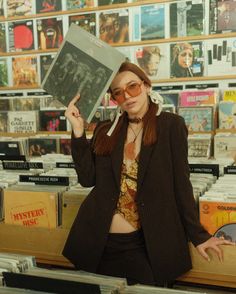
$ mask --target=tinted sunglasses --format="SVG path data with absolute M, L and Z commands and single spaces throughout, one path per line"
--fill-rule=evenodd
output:
M 124 100 L 125 98 L 125 93 L 129 94 L 131 97 L 135 97 L 142 93 L 141 92 L 141 87 L 143 83 L 143 81 L 139 82 L 132 82 L 132 83 L 127 85 L 126 87 L 122 89 L 118 89 L 114 90 L 111 94 L 113 99 L 117 101 Z

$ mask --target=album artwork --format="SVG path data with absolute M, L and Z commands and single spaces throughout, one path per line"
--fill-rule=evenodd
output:
M 96 14 L 94 13 L 85 13 L 87 14 L 70 15 L 69 18 L 69 26 L 73 23 L 79 26 L 83 29 L 84 29 L 90 33 L 94 35 L 96 35 Z
M 218 96 L 218 91 L 214 90 L 197 90 L 193 91 L 189 90 L 190 91 L 181 91 L 179 95 L 179 105 L 182 106 L 188 107 L 189 106 L 208 105 L 216 105 Z
M 28 139 L 29 155 L 30 156 L 41 156 L 47 154 L 57 153 L 58 148 L 57 145 L 58 145 L 57 140 L 56 138 L 43 137 L 39 138 L 33 137 Z
M 7 0 L 6 3 L 7 13 L 7 17 L 18 16 L 22 16 L 26 15 L 33 14 L 32 1 L 33 0 L 23 0 L 19 1 L 13 0 Z M 36 2 L 38 2 L 37 0 Z
M 49 110 L 40 110 L 39 113 L 40 131 L 63 131 L 67 131 L 67 121 L 65 115 L 64 116 L 65 110 L 60 110 L 50 109 L 52 110 L 47 109 Z
M 219 34 L 222 33 L 235 32 L 236 30 L 236 2 L 233 0 L 210 0 L 209 9 L 210 14 L 209 17 L 209 29 L 211 34 L 215 34 L 215 33 Z
M 142 46 L 134 47 L 134 63 L 135 63 L 140 66 L 151 80 L 158 80 L 162 79 L 169 78 L 170 75 L 168 66 L 167 65 L 169 61 L 169 57 L 168 55 L 169 49 L 169 45 L 164 43 L 156 45 Z
M 19 57 L 13 57 L 12 60 L 12 66 L 13 82 L 13 86 L 27 87 L 28 86 L 38 86 L 37 64 L 37 57 L 35 56 L 23 56 Z
M 7 132 L 8 130 L 8 113 L 3 111 L 0 111 L 0 132 Z
M 170 44 L 170 60 L 171 78 L 188 77 L 195 77 L 204 75 L 204 57 L 203 42 L 184 42 L 178 43 Z
M 214 137 L 214 158 L 218 159 L 223 158 L 230 158 L 234 160 L 236 156 L 236 135 L 235 133 L 225 132 L 220 133 L 219 131 Z
M 163 99 L 163 104 L 173 104 L 175 107 L 176 109 L 179 105 L 179 92 L 173 91 L 174 92 L 169 91 L 163 92 L 165 91 L 159 91 L 155 89 L 155 85 L 153 88 L 152 86 L 153 91 L 155 91 L 159 93 Z
M 217 39 L 207 40 L 205 41 L 205 45 L 207 53 L 207 64 L 206 69 L 208 77 L 209 76 L 232 75 L 236 75 L 236 39 L 234 38 L 229 38 L 225 39 L 221 38 L 223 39 Z
M 236 90 L 234 89 L 230 89 L 228 90 L 224 90 L 223 93 L 223 100 L 226 101 L 231 101 L 236 102 Z
M 214 129 L 213 124 L 213 107 L 209 106 L 192 106 L 190 107 L 179 107 L 178 110 L 178 114 L 184 118 L 185 122 L 186 125 L 189 131 L 211 131 Z
M 41 82 L 42 82 L 52 62 L 54 57 L 55 57 L 55 54 L 42 54 L 44 55 L 40 55 L 40 74 Z
M 50 12 L 61 11 L 62 9 L 62 5 L 61 0 L 36 0 L 36 13 L 45 13 Z
M 69 138 L 61 138 L 59 139 L 60 153 L 66 155 L 71 155 L 71 139 Z
M 0 21 L 0 53 L 5 52 L 6 52 L 6 32 L 5 23 L 1 23 Z
M 220 101 L 219 106 L 219 128 L 222 129 L 236 129 L 236 102 L 230 101 Z
M 23 150 L 22 142 L 18 139 L 14 138 L 14 139 L 1 138 L 0 142 L 0 146 L 1 154 L 9 156 L 18 156 L 23 155 L 22 149 Z
M 140 19 L 141 25 L 141 35 L 140 37 L 142 41 L 147 40 L 158 39 L 165 38 L 165 6 L 162 4 L 154 4 L 152 5 L 147 5 L 141 6 L 140 11 L 141 15 Z
M 75 0 L 66 0 L 67 11 L 68 10 L 72 10 L 76 9 L 85 8 L 94 7 L 95 5 L 95 1 L 93 0 L 79 0 L 81 1 Z
M 222 226 L 214 233 L 214 237 L 218 238 L 222 238 L 222 237 L 226 240 L 233 241 L 231 242 L 236 242 L 236 224 L 234 220 L 234 223 L 226 224 Z
M 12 52 L 18 51 L 33 50 L 35 49 L 34 38 L 33 24 L 33 20 L 24 20 L 20 21 L 8 22 L 9 47 L 9 51 Z
M 175 3 L 170 3 L 170 37 L 178 37 L 189 36 L 200 35 L 204 34 L 204 0 L 196 1 L 179 1 Z
M 98 6 L 109 5 L 123 3 L 127 3 L 127 0 L 97 0 L 98 2 Z
M 220 237 L 220 235 L 223 236 L 222 231 L 221 235 L 219 232 L 221 227 L 227 224 L 231 223 L 235 223 L 235 215 L 236 205 L 235 201 L 232 201 L 232 198 L 224 197 L 222 192 L 222 197 L 217 196 L 215 197 L 200 197 L 199 201 L 200 221 L 201 223 L 207 231 L 211 234 L 215 234 L 218 232 L 217 236 Z
M 10 111 L 8 112 L 9 132 L 12 133 L 24 133 L 37 132 L 38 128 L 38 115 L 37 111 Z
M 128 9 L 121 9 L 117 10 L 113 10 L 99 13 L 99 38 L 103 41 L 109 44 L 128 42 L 129 42 L 130 38 L 129 37 L 129 13 Z
M 66 106 L 76 94 L 80 93 L 80 98 L 77 104 L 84 119 L 90 122 L 102 100 L 112 80 L 125 58 L 119 51 L 103 42 L 91 34 L 74 24 L 71 24 L 65 39 L 56 56 L 42 84 L 42 88 Z
M 12 98 L 11 101 L 11 109 L 14 111 L 24 111 L 39 110 L 40 108 L 40 98 L 36 97 L 20 97 L 16 98 Z
M 12 110 L 12 99 L 4 98 L 1 97 L 0 100 L 0 110 L 3 111 L 7 111 Z
M 8 72 L 7 59 L 5 58 L 0 58 L 0 87 L 7 87 L 8 85 Z
M 63 40 L 63 28 L 62 17 L 53 17 L 55 18 L 50 18 L 38 19 L 37 22 L 38 45 L 38 48 L 42 50 L 54 48 L 59 48 Z

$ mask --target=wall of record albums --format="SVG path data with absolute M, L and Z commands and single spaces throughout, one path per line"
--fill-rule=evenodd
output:
M 127 0 L 51 1 L 36 0 L 26 1 L 0 0 L 0 131 L 13 133 L 47 131 L 68 131 L 69 127 L 66 123 L 63 111 L 57 103 L 39 87 L 71 23 L 74 22 L 124 53 L 129 60 L 141 66 L 153 82 L 154 90 L 159 91 L 163 97 L 166 111 L 177 112 L 184 117 L 190 132 L 208 132 L 207 144 L 203 143 L 199 145 L 200 135 L 190 137 L 188 142 L 199 142 L 189 146 L 190 155 L 198 157 L 202 156 L 209 157 L 213 155 L 212 140 L 212 134 L 216 129 L 229 130 L 233 134 L 220 134 L 216 135 L 216 141 L 223 137 L 222 142 L 217 145 L 223 153 L 226 149 L 231 155 L 236 146 L 225 144 L 224 140 L 235 141 L 233 132 L 236 127 L 236 85 L 235 81 L 236 73 L 236 2 L 232 0 L 213 0 L 171 1 L 163 0 L 137 1 Z M 93 122 L 113 117 L 115 109 L 112 105 L 112 101 L 106 99 L 103 104 L 96 112 Z M 215 147 L 215 155 L 219 150 Z

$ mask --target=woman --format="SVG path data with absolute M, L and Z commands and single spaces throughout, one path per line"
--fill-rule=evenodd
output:
M 192 45 L 188 43 L 179 43 L 174 46 L 172 50 L 172 55 L 171 72 L 171 76 L 174 77 L 192 77 L 193 75 L 192 67 L 193 59 L 193 55 L 194 53 Z
M 206 249 L 210 248 L 214 249 L 222 261 L 222 253 L 218 245 L 225 244 L 231 244 L 231 242 L 211 237 L 199 223 L 191 185 L 189 179 L 189 169 L 187 159 L 187 131 L 183 119 L 175 114 L 162 112 L 158 101 L 151 91 L 151 82 L 142 70 L 137 66 L 126 61 L 121 66 L 110 87 L 111 96 L 117 101 L 121 109 L 113 123 L 106 121 L 97 126 L 93 138 L 90 142 L 86 139 L 83 120 L 74 104 L 80 98 L 74 97 L 65 113 L 73 128 L 72 143 L 72 154 L 78 175 L 79 182 L 86 187 L 95 186 L 83 203 L 75 220 L 68 237 L 63 253 L 78 269 L 107 275 L 127 278 L 129 284 L 140 283 L 150 285 L 162 285 L 175 279 L 192 268 L 188 244 L 188 237 L 204 258 L 209 259 Z

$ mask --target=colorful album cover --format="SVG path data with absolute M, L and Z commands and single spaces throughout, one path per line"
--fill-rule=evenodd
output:
M 16 86 L 23 87 L 38 86 L 37 64 L 37 57 L 35 56 L 22 56 L 20 57 L 13 57 L 12 60 L 12 66 L 13 82 L 13 86 L 18 87 Z
M 42 82 L 55 56 L 55 54 L 42 54 L 44 55 L 40 55 L 40 74 L 41 82 Z
M 158 39 L 165 38 L 165 6 L 162 4 L 155 4 L 153 5 L 147 5 L 141 6 L 140 11 L 141 15 L 140 19 L 141 25 L 141 35 L 140 37 L 142 41 L 147 40 Z
M 67 10 L 71 10 L 83 8 L 87 8 L 94 7 L 96 2 L 96 0 L 79 0 L 81 1 L 75 0 L 67 0 L 66 3 Z
M 228 199 L 222 195 L 222 197 L 200 197 L 199 201 L 200 219 L 201 224 L 202 224 L 207 231 L 211 234 L 217 234 L 218 238 L 219 237 L 224 235 L 219 233 L 221 227 L 227 224 L 231 223 L 235 223 L 235 216 L 236 204 L 234 200 L 233 202 L 231 198 Z
M 12 98 L 11 101 L 11 107 L 13 111 L 24 111 L 39 110 L 40 108 L 40 98 L 36 97 L 20 97 L 16 98 Z
M 6 32 L 5 23 L 0 23 L 0 53 L 2 52 L 6 52 Z
M 73 23 L 79 26 L 83 29 L 84 29 L 90 33 L 94 35 L 96 35 L 96 14 L 94 13 L 85 13 L 87 14 L 70 15 L 69 18 L 69 26 Z
M 5 58 L 0 58 L 0 87 L 4 87 L 8 86 L 8 72 L 7 59 Z
M 231 101 L 236 102 L 236 91 L 235 89 L 232 89 L 228 90 L 224 90 L 223 93 L 223 101 Z
M 170 37 L 176 37 L 189 36 L 200 35 L 204 34 L 204 0 L 196 1 L 179 1 L 175 3 L 170 3 Z
M 169 78 L 169 69 L 166 65 L 168 64 L 169 57 L 168 59 L 169 46 L 168 44 L 162 43 L 163 44 L 144 46 L 134 47 L 134 62 L 141 67 L 150 79 L 153 80 L 160 79 Z
M 50 18 L 38 19 L 37 22 L 38 43 L 38 48 L 42 50 L 54 48 L 59 48 L 59 47 L 63 40 L 63 28 L 62 17 L 57 17 L 55 18 Z
M 226 224 L 222 226 L 214 233 L 214 237 L 218 238 L 222 238 L 226 240 L 233 241 L 231 242 L 236 242 L 236 223 L 234 219 L 234 223 L 228 224 Z
M 217 33 L 217 34 L 221 33 L 234 32 L 236 31 L 236 2 L 233 0 L 210 0 L 209 8 L 210 6 L 209 12 L 210 14 L 209 19 L 210 33 L 212 34 Z
M 7 132 L 8 130 L 8 112 L 1 111 L 0 114 L 0 132 Z
M 236 127 L 236 102 L 230 101 L 220 101 L 219 106 L 219 128 L 222 129 L 235 129 Z
M 193 91 L 181 91 L 179 95 L 179 105 L 182 106 L 186 107 L 190 106 L 209 105 L 215 105 L 217 102 L 218 92 L 214 90 L 197 90 Z
M 62 110 L 54 110 L 50 109 L 52 110 L 40 110 L 39 113 L 40 131 L 63 131 L 67 131 L 67 121 L 65 115 L 64 116 L 65 111 L 64 109 Z
M 47 154 L 53 153 L 57 153 L 57 139 L 55 138 L 47 138 L 49 137 L 39 138 L 33 137 L 28 139 L 29 153 L 30 156 L 41 156 Z
M 10 52 L 19 51 L 31 50 L 35 49 L 34 39 L 33 24 L 33 20 L 24 20 L 20 21 L 8 22 L 9 42 L 9 50 Z
M 36 13 L 40 14 L 41 13 L 53 12 L 57 11 L 61 11 L 62 9 L 62 5 L 61 0 L 36 0 Z
M 60 153 L 66 155 L 71 155 L 71 139 L 69 138 L 59 138 Z
M 178 43 L 170 44 L 170 62 L 171 78 L 188 77 L 192 77 L 203 76 L 204 72 L 204 57 L 203 42 L 182 42 Z
M 206 39 L 205 44 L 206 49 L 207 55 L 206 61 L 207 59 L 206 70 L 207 76 L 235 75 L 236 73 L 236 38 L 229 38 L 225 39 L 221 38 L 223 39 L 215 39 L 207 40 Z
M 7 0 L 6 3 L 7 17 L 17 16 L 21 16 L 26 15 L 33 14 L 32 0 L 23 0 L 19 1 L 13 0 Z M 38 2 L 37 0 L 36 2 Z
M 37 132 L 38 128 L 38 112 L 36 111 L 10 111 L 8 112 L 9 132 L 12 133 L 26 133 Z
M 176 109 L 179 105 L 179 92 L 163 92 L 155 89 L 155 85 L 153 88 L 152 86 L 153 91 L 156 91 L 162 96 L 163 100 L 163 104 L 173 104 L 175 107 Z
M 120 10 L 116 10 L 101 12 L 99 15 L 99 38 L 103 41 L 109 44 L 128 42 L 129 40 L 129 13 L 128 9 L 118 9 Z
M 109 5 L 123 3 L 127 3 L 127 0 L 97 0 L 98 2 L 98 6 Z
M 178 114 L 184 118 L 185 122 L 186 125 L 189 131 L 211 131 L 214 129 L 213 124 L 213 107 L 202 106 L 196 107 L 198 106 L 192 106 L 190 107 L 179 107 L 178 110 Z

